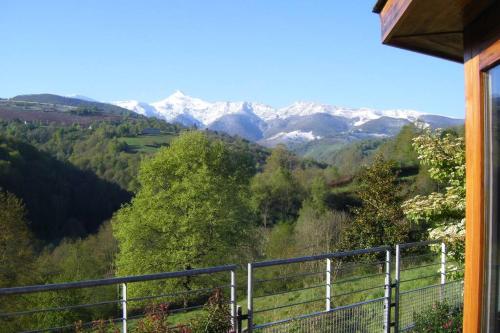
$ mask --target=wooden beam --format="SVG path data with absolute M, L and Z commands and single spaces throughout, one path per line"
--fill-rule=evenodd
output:
M 398 30 L 396 28 L 398 24 L 401 24 L 403 16 L 408 14 L 408 8 L 413 0 L 388 0 L 385 4 L 380 13 L 382 33 L 382 41 L 385 42 Z
M 479 64 L 479 54 L 467 59 L 465 63 L 465 83 L 466 120 L 465 127 L 466 149 L 466 233 L 465 266 L 464 301 L 464 321 L 463 332 L 481 332 L 481 321 L 483 294 L 484 238 L 484 103 L 482 93 L 482 76 Z

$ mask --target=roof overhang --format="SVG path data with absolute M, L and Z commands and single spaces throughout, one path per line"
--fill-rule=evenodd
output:
M 494 0 L 378 0 L 373 10 L 380 15 L 382 31 L 382 40 L 384 44 L 435 56 L 462 63 L 464 59 L 464 29 L 472 22 L 489 6 L 495 2 Z

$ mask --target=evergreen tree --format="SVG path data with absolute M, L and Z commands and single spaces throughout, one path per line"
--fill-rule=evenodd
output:
M 405 219 L 401 207 L 402 199 L 399 194 L 400 190 L 398 182 L 397 174 L 394 170 L 394 163 L 384 160 L 382 156 L 377 155 L 371 165 L 363 169 L 359 176 L 359 185 L 356 193 L 361 201 L 361 206 L 353 209 L 354 218 L 352 222 L 348 227 L 343 242 L 343 249 L 348 250 L 359 248 L 368 248 L 383 245 L 390 245 L 403 242 L 408 238 L 409 226 Z

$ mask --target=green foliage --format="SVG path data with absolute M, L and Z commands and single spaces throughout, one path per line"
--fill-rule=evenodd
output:
M 402 200 L 399 194 L 400 190 L 397 172 L 394 171 L 394 163 L 384 160 L 382 156 L 377 155 L 374 160 L 372 165 L 364 168 L 359 175 L 359 185 L 357 189 L 357 194 L 361 201 L 361 207 L 353 209 L 354 218 L 351 224 L 347 228 L 343 242 L 343 249 L 369 248 L 384 245 L 390 245 L 405 242 L 408 238 L 409 226 L 400 207 Z
M 231 325 L 231 314 L 226 300 L 223 296 L 221 290 L 217 289 L 211 296 L 200 314 L 191 325 L 191 333 L 214 333 L 229 332 Z
M 271 229 L 267 232 L 268 234 L 264 249 L 265 258 L 270 259 L 287 258 L 295 256 L 295 243 L 294 228 L 294 224 L 290 222 L 282 222 L 277 224 Z
M 130 325 L 129 330 L 134 333 L 216 333 L 229 332 L 231 328 L 231 316 L 227 302 L 220 289 L 216 289 L 208 299 L 208 300 L 201 310 L 197 313 L 196 317 L 182 324 L 173 325 L 171 319 L 169 309 L 171 304 L 162 303 L 158 304 L 154 303 L 147 305 L 143 318 L 139 319 L 134 325 Z M 76 333 L 118 333 L 120 330 L 113 321 L 99 320 L 94 320 L 89 328 L 84 327 L 82 321 L 76 321 Z
M 139 320 L 135 328 L 131 332 L 138 333 L 190 333 L 191 331 L 188 327 L 180 325 L 173 327 L 169 321 L 168 305 L 163 303 L 158 305 L 154 304 L 148 306 L 146 310 L 145 317 Z
M 419 156 L 421 163 L 428 167 L 429 176 L 444 187 L 444 192 L 434 192 L 426 196 L 418 195 L 404 202 L 403 208 L 408 219 L 431 227 L 430 237 L 437 239 L 443 239 L 448 242 L 450 253 L 458 263 L 463 263 L 464 259 L 465 223 L 465 145 L 463 137 L 454 132 L 437 130 L 433 132 L 427 129 L 422 135 L 414 139 L 414 146 Z
M 297 251 L 301 255 L 313 255 L 332 252 L 338 247 L 345 229 L 349 224 L 350 218 L 347 213 L 329 210 L 317 210 L 309 203 L 305 203 L 300 212 L 295 229 L 295 235 Z
M 117 244 L 113 237 L 110 223 L 106 223 L 100 228 L 99 232 L 82 240 L 64 241 L 52 250 L 45 250 L 39 257 L 36 264 L 37 284 L 59 283 L 112 277 L 114 273 L 113 260 L 117 250 Z M 71 305 L 89 303 L 96 303 L 117 298 L 117 292 L 115 286 L 104 286 L 90 289 L 75 289 L 35 294 L 28 299 L 32 306 L 38 308 L 50 308 L 65 305 Z M 32 321 L 41 327 L 59 326 L 63 324 L 70 324 L 79 320 L 91 321 L 97 318 L 112 317 L 115 310 L 115 305 L 111 304 L 105 306 L 78 309 L 69 311 L 42 313 L 33 317 Z
M 96 106 L 80 106 L 70 111 L 73 115 L 74 114 L 82 116 L 89 116 L 96 115 L 102 113 L 102 111 Z
M 451 218 L 460 219 L 464 217 L 465 211 L 465 146 L 463 138 L 449 133 L 444 133 L 440 131 L 432 132 L 428 130 L 414 140 L 414 146 L 418 153 L 421 163 L 427 166 L 430 177 L 446 187 L 444 193 L 440 192 L 433 193 L 426 197 L 418 196 L 405 203 L 405 212 L 409 218 L 416 221 L 420 221 L 424 220 L 438 223 L 446 219 Z
M 250 251 L 252 237 L 253 219 L 248 201 L 249 195 L 248 181 L 254 171 L 252 162 L 247 156 L 231 149 L 220 140 L 210 140 L 202 132 L 186 132 L 172 142 L 171 146 L 160 150 L 155 156 L 142 164 L 139 176 L 141 187 L 132 201 L 117 212 L 114 223 L 114 233 L 119 242 L 120 251 L 117 259 L 118 275 L 142 274 L 163 271 L 173 271 L 243 261 Z M 143 292 L 151 292 L 152 284 L 130 287 L 131 295 Z M 189 289 L 196 284 L 192 281 L 184 281 L 178 288 Z
M 332 165 L 338 168 L 339 173 L 343 175 L 355 175 L 360 169 L 364 165 L 370 162 L 371 156 L 384 141 L 385 140 L 376 140 L 372 139 L 353 143 L 341 148 L 339 151 L 332 155 L 328 162 Z
M 27 224 L 25 207 L 22 201 L 9 192 L 3 192 L 0 187 L 0 288 L 9 287 L 28 281 L 33 262 L 33 238 Z
M 437 303 L 432 306 L 419 313 L 414 315 L 415 319 L 415 326 L 412 332 L 421 333 L 442 333 L 446 332 L 461 333 L 462 331 L 463 308 L 455 308 L 446 303 Z
M 290 153 L 284 147 L 280 146 L 273 150 L 264 167 L 264 171 L 256 175 L 251 181 L 252 201 L 253 208 L 260 216 L 263 227 L 271 226 L 280 221 L 291 221 L 296 219 L 302 200 L 304 193 L 303 189 L 293 175 L 293 170 L 298 164 L 298 159 Z
M 49 242 L 56 242 L 64 237 L 79 237 L 97 231 L 101 223 L 112 216 L 113 212 L 131 197 L 128 193 L 116 185 L 101 179 L 89 171 L 83 171 L 68 163 L 60 161 L 49 154 L 39 150 L 30 145 L 11 138 L 0 137 L 0 186 L 22 199 L 27 209 L 27 218 L 31 222 L 30 227 L 37 237 Z
M 413 140 L 421 131 L 414 124 L 404 126 L 398 134 L 393 138 L 384 142 L 377 150 L 385 159 L 394 161 L 399 168 L 412 167 L 418 166 L 419 164 L 417 153 L 413 146 Z

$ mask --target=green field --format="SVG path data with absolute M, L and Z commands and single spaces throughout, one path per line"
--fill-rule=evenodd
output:
M 169 133 L 165 133 L 157 135 L 141 135 L 134 137 L 122 137 L 118 139 L 122 142 L 125 142 L 133 152 L 150 153 L 154 153 L 160 148 L 169 144 L 177 135 Z

